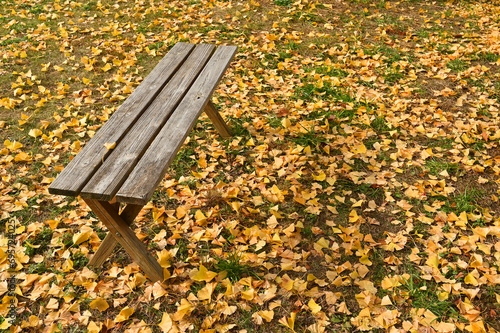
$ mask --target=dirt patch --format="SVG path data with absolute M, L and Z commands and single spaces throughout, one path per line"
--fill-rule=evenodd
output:
M 367 214 L 369 217 L 369 221 L 360 225 L 360 232 L 366 235 L 371 234 L 373 238 L 376 242 L 382 241 L 387 233 L 391 233 L 396 234 L 400 231 L 404 229 L 404 224 L 394 224 L 393 221 L 399 219 L 387 212 L 374 211 Z

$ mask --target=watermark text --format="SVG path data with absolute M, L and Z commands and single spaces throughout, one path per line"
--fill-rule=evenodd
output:
M 15 254 L 15 246 L 17 218 L 10 218 L 6 225 L 6 232 L 8 240 L 8 246 L 7 250 L 9 266 L 9 270 L 10 275 L 7 281 L 8 287 L 8 295 L 10 299 L 9 309 L 7 319 L 11 325 L 14 325 L 16 318 L 16 296 L 17 280 L 15 276 L 16 268 L 17 266 Z

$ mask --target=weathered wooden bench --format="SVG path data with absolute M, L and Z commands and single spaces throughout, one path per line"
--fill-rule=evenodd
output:
M 202 112 L 205 111 L 222 137 L 229 137 L 231 132 L 209 99 L 238 49 L 233 46 L 196 45 L 187 43 L 177 43 L 94 136 L 55 179 L 49 188 L 49 193 L 70 196 L 81 196 L 91 209 L 106 226 L 109 232 L 90 261 L 90 266 L 100 267 L 113 251 L 117 243 L 121 244 L 133 259 L 152 281 L 163 281 L 163 269 L 129 227 L 144 205 L 149 201 L 157 186 L 165 175 L 169 166 Z M 119 214 L 119 202 L 127 204 Z

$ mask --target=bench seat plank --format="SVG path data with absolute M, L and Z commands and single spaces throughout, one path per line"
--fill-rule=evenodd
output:
M 233 46 L 219 46 L 216 51 L 179 105 L 138 163 L 116 195 L 116 201 L 134 204 L 147 204 L 157 186 L 165 174 L 167 169 L 193 127 L 200 114 L 206 106 L 212 93 L 229 65 L 237 49 Z
M 81 190 L 101 165 L 103 159 L 110 153 L 103 144 L 116 142 L 118 144 L 129 129 L 141 115 L 144 110 L 148 107 L 165 85 L 172 77 L 194 48 L 194 44 L 182 43 L 178 43 L 168 53 L 111 117 L 100 129 L 96 134 L 70 163 L 66 167 L 49 187 L 49 193 L 54 194 L 71 196 L 75 196 L 79 195 Z
M 162 90 L 121 141 L 112 151 L 101 167 L 97 171 L 81 191 L 81 197 L 106 201 L 111 200 L 148 147 L 177 106 L 200 73 L 214 51 L 215 46 L 206 44 L 199 44 L 191 53 L 182 66 Z

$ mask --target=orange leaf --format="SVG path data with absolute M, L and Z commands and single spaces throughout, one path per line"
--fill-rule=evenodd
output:
M 32 160 L 31 156 L 23 152 L 21 152 L 15 156 L 14 161 L 19 162 L 31 162 Z

